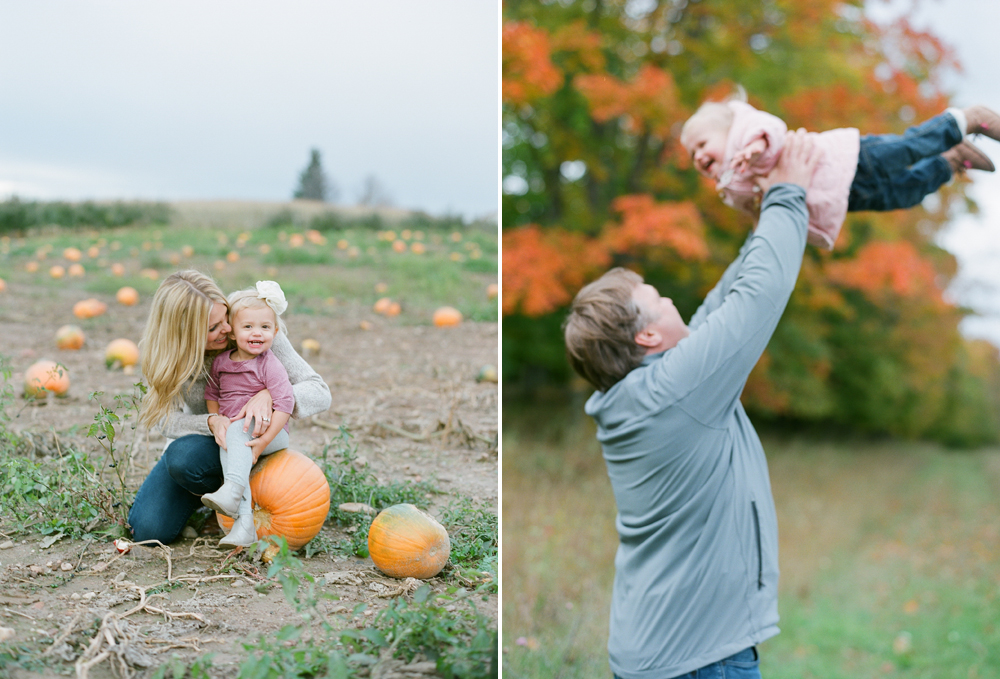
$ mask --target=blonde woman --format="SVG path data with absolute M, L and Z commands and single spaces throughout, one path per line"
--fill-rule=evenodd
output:
M 214 280 L 198 271 L 186 270 L 168 276 L 156 291 L 141 343 L 143 376 L 148 387 L 139 420 L 147 426 L 158 428 L 171 441 L 139 489 L 128 518 L 135 541 L 156 539 L 165 544 L 175 541 L 193 512 L 202 506 L 201 496 L 219 489 L 223 483 L 223 472 L 218 448 L 225 445 L 227 429 L 232 421 L 244 419 L 244 428 L 258 438 L 273 415 L 271 394 L 265 389 L 251 397 L 234 419 L 208 412 L 204 398 L 207 374 L 214 358 L 230 346 L 229 304 Z M 292 417 L 307 417 L 330 408 L 330 389 L 318 374 L 296 353 L 286 335 L 277 335 L 270 349 L 287 371 L 295 401 Z

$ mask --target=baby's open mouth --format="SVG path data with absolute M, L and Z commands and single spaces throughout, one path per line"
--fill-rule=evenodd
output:
M 264 342 L 261 340 L 249 340 L 248 344 L 253 347 L 258 347 L 263 346 Z

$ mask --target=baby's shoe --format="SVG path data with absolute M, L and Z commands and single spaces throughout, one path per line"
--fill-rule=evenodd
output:
M 231 530 L 228 535 L 222 538 L 219 543 L 220 545 L 243 546 L 245 547 L 253 544 L 257 541 L 257 537 L 252 513 L 247 513 L 239 516 L 235 521 Z
M 952 167 L 953 173 L 962 172 L 969 169 L 975 169 L 990 172 L 995 170 L 994 163 L 979 149 L 966 139 L 942 154 Z
M 977 105 L 965 109 L 965 114 L 967 118 L 967 134 L 981 134 L 996 140 L 1000 141 L 1000 115 L 985 106 Z
M 227 481 L 217 491 L 203 495 L 201 499 L 204 505 L 224 515 L 231 517 L 236 517 L 241 503 L 244 490 L 243 486 Z

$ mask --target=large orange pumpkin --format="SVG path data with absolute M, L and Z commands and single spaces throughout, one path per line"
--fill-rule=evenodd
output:
M 72 325 L 64 325 L 57 330 L 55 337 L 56 344 L 59 349 L 72 350 L 78 350 L 83 346 L 85 337 L 82 331 L 78 326 Z
M 268 536 L 283 536 L 286 540 L 290 550 L 298 550 L 319 533 L 329 512 L 330 490 L 326 477 L 314 461 L 302 453 L 287 448 L 260 458 L 250 474 L 250 485 L 253 502 L 253 513 L 258 540 Z M 233 519 L 217 513 L 218 521 L 227 534 L 232 527 Z
M 369 529 L 368 544 L 369 554 L 376 566 L 383 572 L 392 577 L 401 578 L 411 577 L 422 579 L 434 577 L 443 569 L 450 555 L 450 541 L 446 530 L 435 519 L 411 504 L 398 504 L 385 509 L 373 521 Z
M 68 390 L 70 383 L 67 368 L 50 360 L 40 360 L 29 367 L 25 374 L 24 391 L 26 397 L 32 396 L 39 400 L 47 397 L 48 392 L 52 392 L 57 396 L 63 396 Z

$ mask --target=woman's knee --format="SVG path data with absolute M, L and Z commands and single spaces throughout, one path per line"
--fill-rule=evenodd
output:
M 210 492 L 214 487 L 204 491 L 203 487 L 212 486 L 213 483 L 221 483 L 222 468 L 219 459 L 219 449 L 213 437 L 201 435 L 188 435 L 172 441 L 163 453 L 163 461 L 171 478 L 182 487 L 191 492 L 196 493 Z

